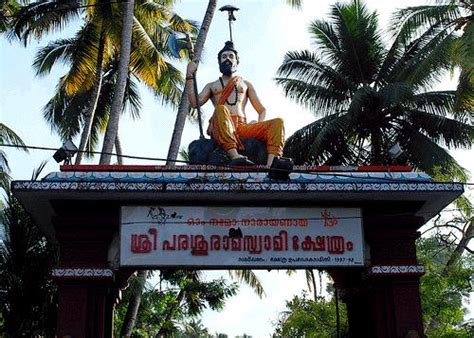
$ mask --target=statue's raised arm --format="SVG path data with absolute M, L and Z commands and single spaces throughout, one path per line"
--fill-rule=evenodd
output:
M 196 61 L 193 60 L 188 63 L 186 74 L 186 82 L 190 81 L 194 81 L 194 74 L 196 73 L 198 66 Z M 211 93 L 209 85 L 206 85 L 200 94 L 198 95 L 199 99 L 199 106 L 203 105 L 210 99 Z M 189 101 L 192 108 L 197 108 L 196 95 L 194 91 L 194 86 L 186 86 L 187 96 Z

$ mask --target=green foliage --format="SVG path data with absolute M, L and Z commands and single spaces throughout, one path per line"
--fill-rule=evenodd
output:
M 7 191 L 6 207 L 1 211 L 0 236 L 0 304 L 1 322 L 0 330 L 6 337 L 17 336 L 32 337 L 36 335 L 42 335 L 53 336 L 55 327 L 56 301 L 55 297 L 56 288 L 51 278 L 51 270 L 57 259 L 57 250 L 51 243 L 46 240 L 34 222 L 15 198 Z
M 228 270 L 229 274 L 233 279 L 237 279 L 240 283 L 244 282 L 253 289 L 256 294 L 261 298 L 265 295 L 265 292 L 260 280 L 253 270 L 245 269 L 243 270 Z
M 302 0 L 286 0 L 287 4 L 294 8 L 299 9 L 301 9 L 302 5 Z
M 446 265 L 455 248 L 453 243 L 443 240 L 442 237 L 436 236 L 418 240 L 417 247 L 417 251 L 419 262 L 425 265 L 426 273 L 421 279 L 421 295 L 424 325 L 427 330 L 426 334 L 430 337 L 472 337 L 474 332 L 474 326 L 470 325 L 463 320 L 467 310 L 463 305 L 473 288 L 472 282 L 472 277 L 474 274 L 474 257 L 471 255 L 466 255 L 461 258 L 459 262 L 446 269 Z
M 68 72 L 60 78 L 55 95 L 44 108 L 44 115 L 55 131 L 64 139 L 69 139 L 86 130 L 88 150 L 92 150 L 100 134 L 104 131 L 110 109 L 112 91 L 107 92 L 107 86 L 114 85 L 118 63 L 122 17 L 122 7 L 120 3 L 102 0 L 80 1 L 38 0 L 23 6 L 16 14 L 11 34 L 26 44 L 32 38 L 40 39 L 49 32 L 61 30 L 72 20 L 80 18 L 84 24 L 73 38 L 55 40 L 38 51 L 33 65 L 39 76 L 49 74 L 53 66 L 59 62 L 65 63 L 70 67 Z M 129 66 L 130 70 L 127 92 L 124 101 L 123 109 L 129 106 L 134 117 L 138 117 L 140 99 L 135 88 L 135 82 L 139 81 L 148 86 L 163 104 L 176 105 L 180 98 L 183 78 L 179 70 L 173 66 L 169 60 L 173 58 L 167 43 L 168 37 L 175 32 L 187 32 L 193 34 L 198 30 L 195 23 L 184 19 L 172 11 L 173 1 L 135 1 L 132 41 L 132 49 Z M 104 76 L 97 107 L 97 117 L 91 95 L 99 76 Z M 88 115 L 93 116 L 90 136 L 86 124 Z M 99 47 L 102 37 L 104 42 L 104 49 Z M 98 66 L 101 72 L 96 71 Z
M 205 328 L 200 319 L 193 319 L 186 321 L 182 324 L 182 328 L 181 332 L 177 336 L 177 337 L 190 338 L 204 338 L 211 337 L 207 328 Z
M 155 337 L 158 333 L 173 337 L 181 337 L 182 331 L 190 330 L 193 323 L 197 324 L 196 319 L 207 307 L 216 310 L 221 310 L 225 303 L 226 299 L 236 294 L 237 290 L 237 284 L 227 284 L 224 279 L 218 279 L 206 282 L 201 280 L 199 271 L 163 270 L 160 276 L 160 288 L 158 289 L 148 284 L 143 294 L 141 303 L 132 337 Z M 124 292 L 124 298 L 117 308 L 115 315 L 116 321 L 116 335 L 119 334 L 121 325 L 126 312 L 128 301 L 133 294 L 133 284 Z M 162 285 L 167 286 L 162 289 Z M 195 326 L 195 330 L 200 325 Z
M 301 296 L 294 296 L 292 300 L 286 302 L 286 310 L 281 313 L 276 325 L 274 337 L 335 337 L 337 333 L 336 330 L 336 308 L 334 299 L 326 300 L 322 297 L 317 297 L 316 301 L 309 299 L 304 291 Z M 344 327 L 347 327 L 347 320 L 345 306 L 340 303 L 341 333 L 345 331 Z
M 14 145 L 19 146 L 18 149 L 28 152 L 26 148 L 20 147 L 25 145 L 21 138 L 11 129 L 3 123 L 0 123 L 0 144 L 10 144 Z M 6 173 L 8 173 L 10 169 L 9 168 L 8 161 L 5 152 L 2 150 L 0 150 L 0 181 L 3 182 L 1 186 L 5 185 L 5 179 L 7 179 Z
M 454 178 L 462 177 L 463 169 L 451 156 L 445 148 L 469 148 L 472 144 L 474 129 L 467 110 L 453 113 L 456 102 L 456 91 L 429 91 L 450 67 L 450 49 L 457 36 L 452 32 L 435 27 L 418 35 L 410 36 L 403 32 L 393 38 L 390 45 L 386 46 L 381 36 L 376 12 L 370 12 L 362 1 L 354 0 L 346 4 L 337 4 L 332 6 L 329 20 L 317 20 L 312 22 L 309 30 L 315 44 L 315 51 L 308 50 L 288 52 L 278 71 L 277 83 L 283 87 L 286 96 L 311 110 L 319 119 L 294 133 L 286 142 L 284 153 L 300 164 L 358 165 L 377 164 L 408 164 L 430 173 L 435 165 L 441 166 L 444 172 Z M 392 145 L 399 143 L 404 152 L 404 158 L 392 159 L 388 151 Z
M 2 0 L 0 3 L 0 33 L 3 33 L 9 30 L 11 26 L 13 21 L 13 17 L 19 9 L 20 8 L 20 4 L 18 1 L 14 0 Z
M 89 105 L 92 89 L 70 96 L 67 94 L 62 81 L 60 81 L 55 94 L 43 108 L 43 115 L 45 119 L 63 140 L 67 140 L 72 138 L 80 133 L 85 116 L 77 113 Z M 113 62 L 103 69 L 105 73 L 102 81 L 101 92 L 95 112 L 93 121 L 88 150 L 92 151 L 99 140 L 100 135 L 105 129 L 111 106 L 117 75 L 116 62 Z M 131 76 L 127 82 L 124 103 L 124 109 L 127 107 L 133 116 L 138 118 L 141 107 L 141 102 L 136 81 Z
M 456 39 L 448 43 L 450 48 L 449 53 L 450 59 L 452 66 L 460 68 L 460 74 L 456 94 L 455 110 L 458 112 L 463 111 L 472 111 L 474 108 L 474 55 L 473 51 L 474 45 L 474 2 L 471 0 L 466 1 L 462 0 L 439 0 L 434 4 L 411 7 L 398 10 L 393 16 L 392 23 L 392 30 L 398 34 L 403 40 L 409 40 L 413 35 L 418 36 L 427 31 L 435 29 L 441 32 L 456 34 Z

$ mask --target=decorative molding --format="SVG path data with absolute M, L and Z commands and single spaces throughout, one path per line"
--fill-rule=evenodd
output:
M 70 171 L 74 171 L 117 172 L 186 172 L 209 171 L 207 172 L 225 171 L 229 172 L 236 171 L 242 172 L 257 171 L 268 172 L 268 168 L 264 165 L 257 165 L 250 167 L 235 167 L 227 165 L 194 164 L 174 166 L 162 165 L 98 165 L 94 164 L 90 165 L 85 165 L 60 165 L 60 172 Z M 343 166 L 345 165 L 334 166 L 322 165 L 318 166 L 294 165 L 294 171 L 307 172 L 312 172 L 316 171 L 323 172 L 337 171 L 382 172 L 413 172 L 413 167 L 404 165 L 390 165 L 386 166 L 380 165 L 358 166 Z
M 369 268 L 369 275 L 379 275 L 377 276 L 386 275 L 421 275 L 425 273 L 424 265 L 376 265 Z
M 113 277 L 113 272 L 111 269 L 97 268 L 57 268 L 52 270 L 52 277 L 57 278 L 68 278 L 81 279 L 85 278 L 90 279 L 104 279 L 104 278 L 108 279 Z
M 13 181 L 12 186 L 13 190 L 18 191 L 105 191 L 128 192 L 138 191 L 145 192 L 198 192 L 241 191 L 260 192 L 275 191 L 346 192 L 463 192 L 463 185 L 460 183 L 360 183 L 356 182 L 338 183 L 329 182 L 321 183 L 307 183 L 277 182 L 273 183 L 253 182 L 214 182 L 200 183 L 191 181 L 180 183 L 130 182 L 122 182 L 117 180 L 116 182 L 106 182 L 92 181 L 74 182 L 68 181 L 58 182 L 36 181 Z
M 268 176 L 267 172 L 258 171 L 254 172 L 245 172 L 217 171 L 213 172 L 194 172 L 188 171 L 162 172 L 156 171 L 144 172 L 129 171 L 131 172 L 115 171 L 78 171 L 54 172 L 47 175 L 43 180 L 49 182 L 109 182 L 136 183 L 224 183 L 232 182 L 259 183 L 275 183 Z M 406 183 L 433 182 L 432 178 L 422 172 L 349 172 L 345 171 L 335 172 L 291 172 L 290 177 L 291 183 L 345 183 L 349 182 L 366 183 L 372 182 L 381 183 Z

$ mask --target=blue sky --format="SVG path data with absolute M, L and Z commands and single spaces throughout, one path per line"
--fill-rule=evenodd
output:
M 311 43 L 307 29 L 311 19 L 326 18 L 329 6 L 335 2 L 330 0 L 304 1 L 303 11 L 293 10 L 282 0 L 229 0 L 224 2 L 219 2 L 218 7 L 229 3 L 240 8 L 234 27 L 234 40 L 239 52 L 241 61 L 239 73 L 253 83 L 262 101 L 267 108 L 267 118 L 280 117 L 285 118 L 287 135 L 315 120 L 314 115 L 286 99 L 273 80 L 286 51 L 309 48 Z M 44 46 L 55 37 L 65 37 L 74 33 L 78 26 L 73 24 L 69 29 L 37 43 L 33 43 L 26 48 L 15 41 L 10 43 L 0 38 L 0 121 L 16 131 L 28 145 L 58 147 L 61 143 L 42 118 L 41 109 L 52 96 L 58 79 L 66 69 L 58 66 L 51 74 L 43 78 L 35 77 L 31 67 L 35 52 L 39 46 Z M 272 323 L 284 308 L 284 301 L 307 287 L 302 272 L 289 279 L 284 271 L 258 272 L 262 279 L 268 296 L 261 301 L 246 287 L 242 287 L 240 294 L 229 301 L 222 313 L 206 312 L 203 322 L 213 332 L 224 332 L 234 336 L 245 333 L 258 337 L 268 336 L 273 332 Z M 174 111 L 168 107 L 163 107 L 146 88 L 141 88 L 143 108 L 140 121 L 124 118 L 120 125 L 124 154 L 131 155 L 162 158 L 166 157 L 174 121 Z M 197 75 L 200 88 L 218 76 L 216 55 L 228 38 L 227 18 L 225 14 L 217 11 L 214 18 Z M 33 150 L 26 154 L 10 149 L 3 149 L 7 153 L 14 179 L 29 179 L 33 170 L 42 160 L 50 159 L 44 173 L 58 170 L 58 165 L 51 157 L 53 152 Z M 387 27 L 390 14 L 396 8 L 427 3 L 421 0 L 408 0 L 386 1 L 368 0 L 368 7 L 379 11 L 381 27 Z M 185 18 L 201 21 L 207 6 L 207 0 L 183 0 L 175 9 Z M 197 125 L 187 122 L 182 143 L 183 147 L 199 136 Z M 474 169 L 474 161 L 467 151 L 458 151 L 453 154 L 472 173 Z M 447 76 L 440 88 L 453 88 L 454 83 Z M 150 162 L 131 160 L 126 164 L 163 164 L 163 162 Z M 208 119 L 213 110 L 208 103 L 203 109 Z M 98 163 L 97 158 L 89 163 Z M 213 276 L 222 274 L 214 271 Z M 179 68 L 186 69 L 183 63 Z M 254 113 L 250 111 L 250 120 Z

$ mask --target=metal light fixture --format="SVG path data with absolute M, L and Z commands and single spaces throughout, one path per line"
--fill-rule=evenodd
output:
M 399 142 L 397 142 L 388 149 L 388 153 L 390 157 L 391 158 L 395 160 L 403 154 L 403 151 L 401 147 Z
M 64 164 L 70 164 L 71 162 L 71 158 L 77 153 L 78 149 L 71 140 L 69 140 L 64 143 L 62 147 L 57 150 L 54 154 L 53 157 L 57 163 L 64 161 Z
M 282 157 L 280 158 L 274 158 L 268 174 L 271 179 L 280 180 L 289 180 L 289 176 L 293 169 L 294 164 L 292 159 L 290 158 Z

